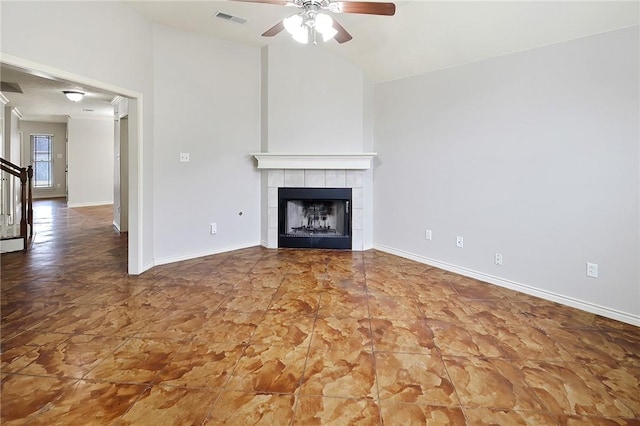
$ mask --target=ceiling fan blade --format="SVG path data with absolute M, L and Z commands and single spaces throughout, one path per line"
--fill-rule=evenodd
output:
M 340 1 L 336 2 L 331 2 L 330 10 L 340 13 L 346 13 L 369 14 L 377 15 L 394 16 L 396 7 L 394 3 L 365 2 L 361 1 Z
M 276 35 L 281 32 L 285 28 L 283 22 L 281 21 L 263 33 L 262 36 L 267 37 L 272 37 Z
M 341 44 L 346 42 L 352 39 L 353 37 L 347 32 L 345 28 L 334 19 L 333 22 L 333 27 L 337 32 L 337 33 L 334 37 L 334 38 L 337 42 Z
M 243 2 L 256 3 L 273 4 L 276 5 L 286 5 L 291 2 L 284 0 L 230 0 L 233 1 Z

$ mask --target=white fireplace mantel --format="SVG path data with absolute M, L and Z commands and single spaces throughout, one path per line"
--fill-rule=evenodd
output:
M 299 169 L 352 170 L 366 170 L 371 168 L 371 161 L 378 154 L 374 152 L 360 153 L 311 154 L 261 153 L 251 153 L 258 161 L 258 169 Z

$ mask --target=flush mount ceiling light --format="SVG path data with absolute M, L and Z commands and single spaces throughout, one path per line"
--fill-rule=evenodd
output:
M 390 16 L 395 14 L 395 3 L 344 0 L 340 1 L 328 0 L 233 0 L 235 1 L 289 6 L 293 6 L 303 10 L 302 12 L 284 19 L 263 33 L 263 37 L 272 37 L 286 29 L 296 41 L 305 44 L 311 39 L 317 45 L 317 34 L 320 34 L 325 42 L 334 38 L 339 43 L 344 43 L 352 39 L 351 35 L 336 21 L 329 15 L 321 11 L 327 10 L 332 13 L 347 13 Z
M 81 100 L 85 94 L 84 92 L 76 91 L 63 91 L 63 92 L 68 99 L 73 102 L 77 102 Z

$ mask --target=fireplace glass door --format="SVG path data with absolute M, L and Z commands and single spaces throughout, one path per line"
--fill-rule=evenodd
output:
M 324 248 L 351 249 L 351 188 L 279 188 L 279 247 L 304 248 Z

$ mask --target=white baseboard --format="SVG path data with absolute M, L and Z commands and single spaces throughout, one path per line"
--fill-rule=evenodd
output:
M 133 275 L 138 275 L 143 273 L 151 269 L 155 266 L 155 263 L 152 261 L 144 264 L 141 271 Z
M 374 244 L 373 248 L 378 250 L 442 269 L 502 287 L 517 291 L 561 304 L 605 317 L 640 327 L 640 316 L 620 311 L 607 307 L 595 304 L 545 290 L 539 289 L 535 287 L 498 277 L 440 261 L 383 245 L 378 244 Z
M 66 198 L 66 194 L 35 194 L 35 190 L 33 196 L 34 201 L 35 200 L 54 199 L 62 198 Z
M 162 258 L 154 260 L 154 266 L 157 266 L 165 264 L 171 263 L 198 258 L 227 252 L 244 249 L 259 246 L 261 245 L 260 242 L 256 242 L 252 243 L 216 249 L 211 250 L 202 252 L 185 254 L 186 255 L 175 256 Z
M 96 202 L 78 203 L 67 203 L 67 207 L 70 208 L 85 207 L 100 206 L 109 205 L 113 204 L 113 201 L 100 201 Z

